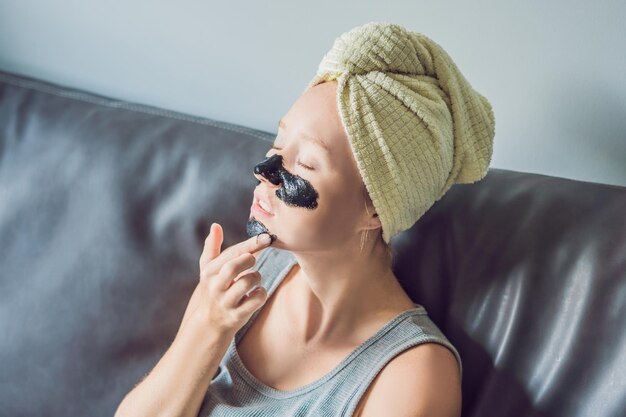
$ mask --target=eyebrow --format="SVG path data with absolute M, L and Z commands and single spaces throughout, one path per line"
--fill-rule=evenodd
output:
M 321 139 L 304 134 L 302 134 L 302 137 L 308 140 L 322 148 L 330 157 L 331 151 L 326 143 L 324 143 Z M 278 126 L 279 130 L 281 128 L 286 129 L 286 125 L 282 118 L 278 121 Z

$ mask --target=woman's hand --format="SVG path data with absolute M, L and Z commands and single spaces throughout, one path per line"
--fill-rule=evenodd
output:
M 249 319 L 253 313 L 265 303 L 267 296 L 267 290 L 261 286 L 247 294 L 253 287 L 260 284 L 262 275 L 257 271 L 247 271 L 256 264 L 255 254 L 269 245 L 271 241 L 266 233 L 252 237 L 228 248 L 222 252 L 220 248 L 223 242 L 223 228 L 217 223 L 212 223 L 210 232 L 205 241 L 204 248 L 199 261 L 200 273 L 200 279 L 191 297 L 183 318 L 179 331 L 185 326 L 191 316 L 197 316 L 212 330 L 230 335 L 234 335 Z M 262 241 L 264 237 L 268 237 L 267 242 Z
M 222 252 L 223 231 L 220 225 L 212 224 L 209 236 L 205 240 L 204 249 L 200 259 L 200 279 L 190 299 L 177 335 L 163 356 L 147 376 L 126 395 L 115 413 L 115 417 L 162 416 L 197 416 L 204 397 L 235 334 L 249 319 L 253 312 L 265 303 L 267 296 L 266 290 L 261 286 L 246 298 L 246 293 L 259 283 L 261 277 L 258 271 L 245 271 L 255 265 L 256 261 L 254 254 L 269 245 L 256 236 L 231 247 Z

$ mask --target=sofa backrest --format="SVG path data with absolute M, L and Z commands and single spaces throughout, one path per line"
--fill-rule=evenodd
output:
M 463 389 L 463 416 L 534 416 L 617 417 L 626 415 L 626 187 L 608 185 L 492 168 L 482 182 L 466 185 L 456 185 L 411 228 L 393 242 L 398 254 L 397 269 L 406 292 L 426 304 L 430 315 L 459 350 L 464 364 Z
M 275 134 L 114 99 L 7 72 L 0 72 L 0 367 L 0 415 L 111 416 L 124 395 L 154 366 L 173 340 L 198 277 L 198 261 L 210 223 L 217 220 L 225 229 L 225 248 L 246 238 L 245 227 L 256 181 L 251 170 L 267 151 Z M 410 229 L 393 238 L 396 275 L 415 302 L 420 303 L 459 350 L 464 363 L 463 416 L 615 416 L 626 408 L 626 365 L 624 319 L 626 312 L 626 188 L 492 168 L 481 183 L 455 186 Z

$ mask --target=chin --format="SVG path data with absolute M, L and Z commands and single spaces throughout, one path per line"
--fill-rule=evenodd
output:
M 249 237 L 256 236 L 263 233 L 267 233 L 270 235 L 272 242 L 269 244 L 276 246 L 273 244 L 277 241 L 278 237 L 274 234 L 267 228 L 263 222 L 253 216 L 248 219 L 246 226 L 246 232 Z

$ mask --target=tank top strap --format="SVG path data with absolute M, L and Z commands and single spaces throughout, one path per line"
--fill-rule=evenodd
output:
M 256 257 L 256 264 L 249 270 L 261 272 L 261 281 L 259 285 L 264 287 L 268 294 L 274 293 L 275 288 L 286 272 L 285 269 L 295 261 L 295 256 L 290 252 L 269 246 L 262 250 Z M 255 311 L 244 325 L 237 331 L 232 339 L 228 350 L 221 360 L 214 378 L 221 373 L 231 359 L 236 345 L 261 311 L 261 307 Z
M 416 309 L 407 310 L 401 313 L 385 325 L 369 343 L 359 352 L 358 360 L 352 361 L 349 367 L 343 375 L 344 379 L 360 381 L 352 387 L 349 400 L 345 402 L 345 408 L 348 412 L 340 415 L 352 415 L 361 398 L 374 379 L 387 364 L 395 357 L 404 351 L 419 344 L 432 342 L 440 344 L 448 348 L 456 358 L 462 380 L 463 368 L 459 352 L 434 322 L 430 318 L 425 308 L 418 304 Z
M 264 287 L 268 293 L 273 292 L 274 287 L 287 271 L 284 270 L 295 262 L 296 258 L 291 252 L 269 246 L 262 251 L 258 257 L 256 264 L 250 269 L 260 272 L 261 276 L 261 281 L 260 285 Z
M 257 271 L 261 274 L 261 281 L 259 285 L 265 288 L 269 298 L 274 291 L 289 269 L 296 261 L 295 257 L 291 252 L 276 248 L 270 246 L 264 249 L 259 255 L 255 264 L 250 270 Z M 237 331 L 231 343 L 231 344 L 238 343 L 242 337 L 261 311 L 259 307 L 251 316 L 244 326 Z

